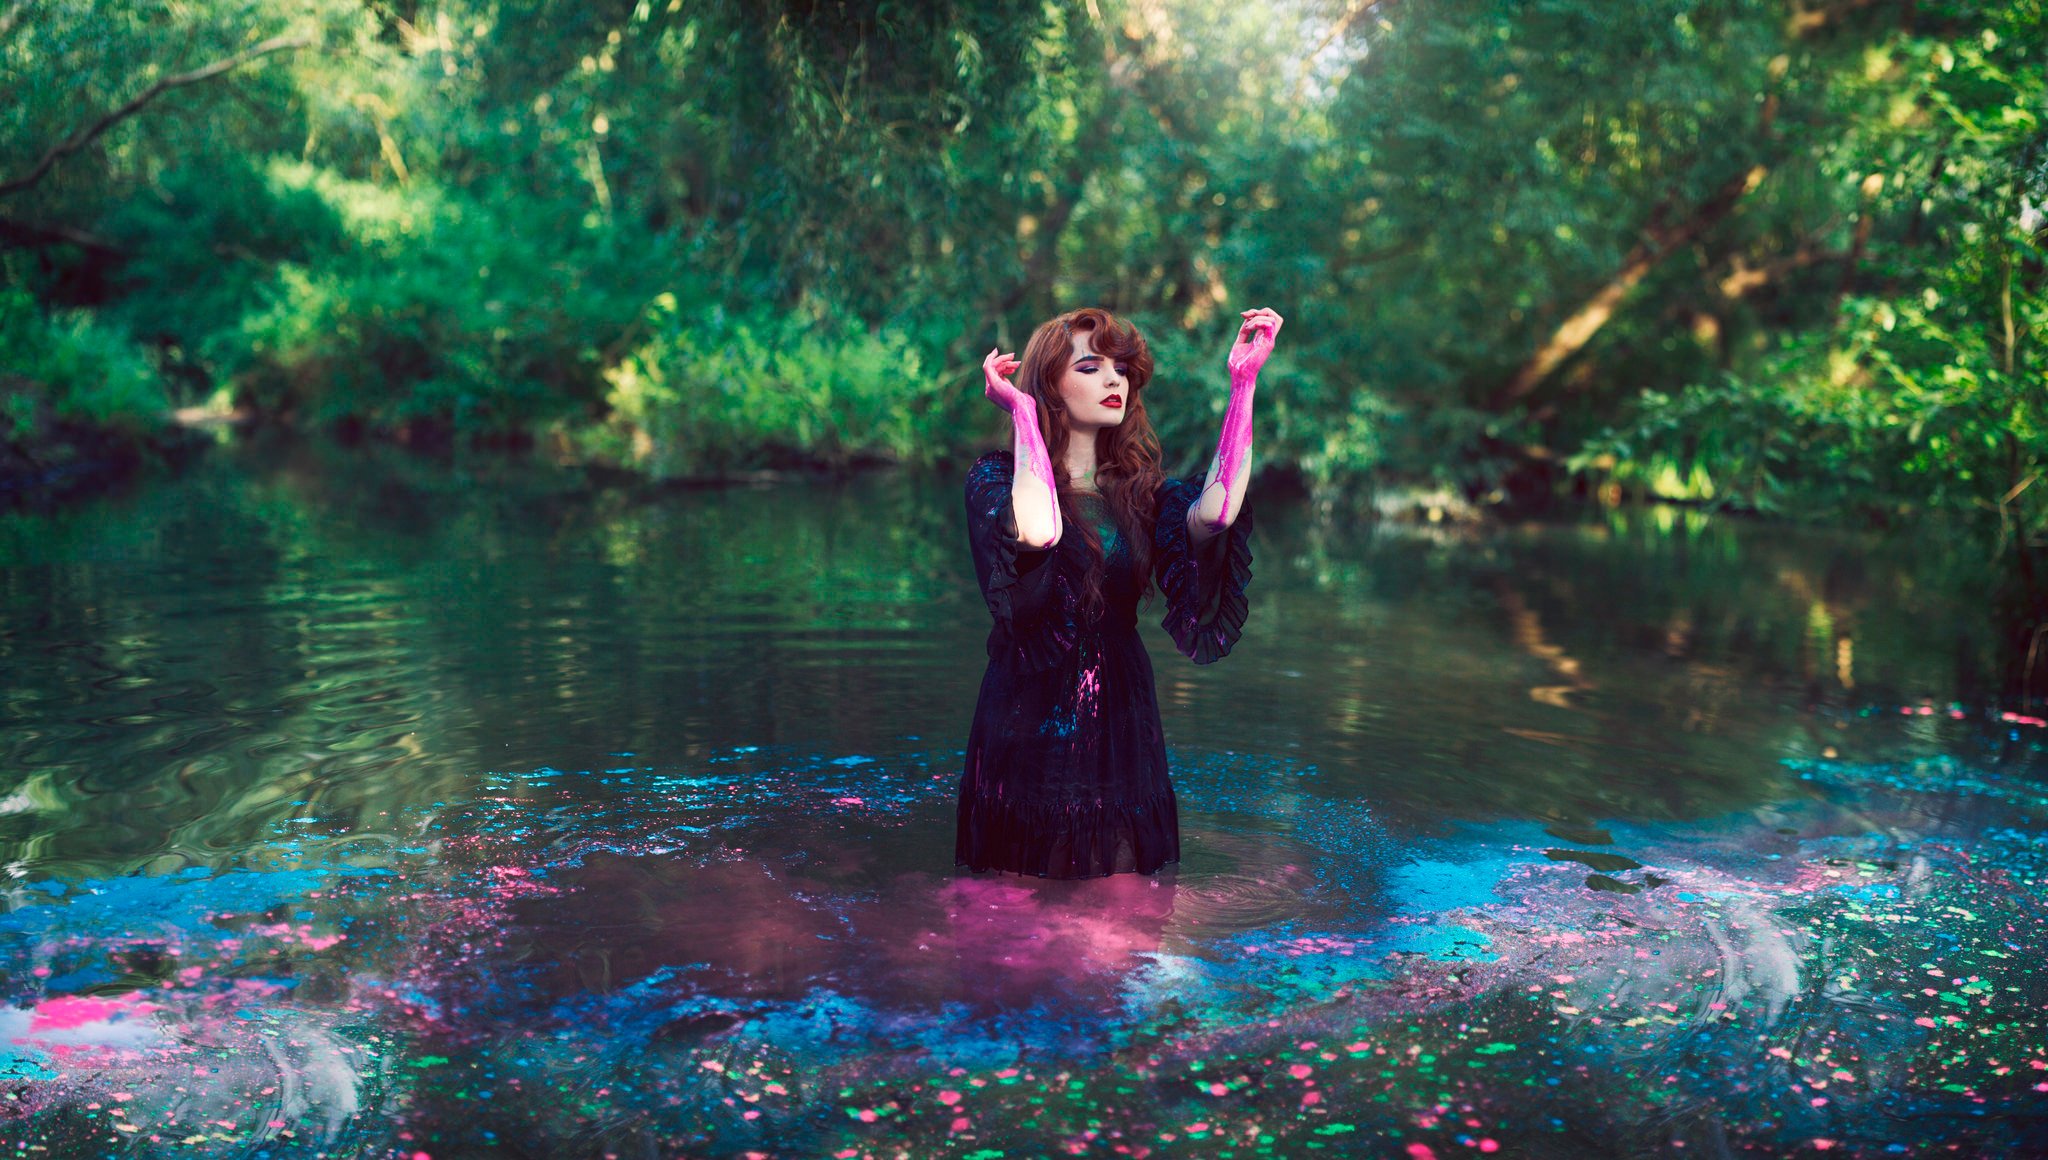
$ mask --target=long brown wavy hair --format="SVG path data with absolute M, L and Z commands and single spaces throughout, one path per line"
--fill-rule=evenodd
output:
M 1078 595 L 1083 612 L 1091 620 L 1100 613 L 1106 563 L 1102 540 L 1092 521 L 1080 512 L 1085 493 L 1075 490 L 1065 468 L 1065 452 L 1074 433 L 1068 426 L 1058 383 L 1068 364 L 1073 333 L 1088 332 L 1090 350 L 1127 365 L 1123 422 L 1096 432 L 1097 483 L 1120 535 L 1130 548 L 1141 593 L 1150 575 L 1156 492 L 1163 479 L 1160 446 L 1145 409 L 1143 389 L 1155 369 L 1148 345 L 1133 324 L 1099 307 L 1088 307 L 1060 315 L 1038 326 L 1025 347 L 1015 385 L 1037 401 L 1040 429 L 1051 458 L 1066 535 L 1079 535 L 1090 560 Z

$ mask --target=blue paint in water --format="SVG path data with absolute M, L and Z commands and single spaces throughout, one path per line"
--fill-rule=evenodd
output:
M 173 875 L 90 879 L 69 883 L 46 881 L 28 887 L 49 896 L 49 902 L 32 901 L 0 917 L 0 933 L 42 935 L 55 926 L 95 932 L 155 935 L 172 926 L 182 933 L 218 929 L 208 920 L 215 914 L 253 915 L 285 902 L 296 904 L 312 891 L 328 889 L 338 879 L 389 875 L 388 870 L 342 867 L 273 871 L 233 870 L 217 874 L 203 867 L 192 867 Z
M 1545 861 L 1538 849 L 1559 844 L 1534 823 L 1512 822 L 1485 826 L 1464 826 L 1450 837 L 1431 844 L 1444 857 L 1416 857 L 1389 868 L 1384 888 L 1397 913 L 1421 916 L 1462 909 L 1483 909 L 1496 904 L 1496 887 L 1519 865 Z

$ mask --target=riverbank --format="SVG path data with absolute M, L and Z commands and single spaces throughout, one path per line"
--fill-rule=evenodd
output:
M 166 413 L 157 421 L 97 422 L 57 415 L 49 404 L 47 389 L 20 379 L 0 386 L 0 475 L 0 505 L 45 505 L 86 498 L 127 482 L 150 469 L 178 467 L 203 451 L 211 439 L 202 423 L 182 422 L 175 413 Z

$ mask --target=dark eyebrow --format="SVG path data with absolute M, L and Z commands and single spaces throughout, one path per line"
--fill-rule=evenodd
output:
M 1111 357 L 1097 352 L 1090 352 L 1080 357 L 1075 359 L 1071 365 L 1076 366 L 1083 362 L 1093 360 L 1101 360 Z M 1122 362 L 1126 360 L 1118 359 L 1114 361 Z

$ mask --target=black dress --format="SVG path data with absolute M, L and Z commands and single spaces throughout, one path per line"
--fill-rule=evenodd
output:
M 1247 502 L 1229 530 L 1193 548 L 1185 515 L 1199 497 L 1201 480 L 1165 479 L 1157 491 L 1151 577 L 1137 577 L 1129 545 L 1116 535 L 1106 504 L 1094 497 L 1084 501 L 1103 536 L 1106 554 L 1102 613 L 1084 624 L 1076 595 L 1088 561 L 1079 536 L 1065 536 L 1049 550 L 1020 548 L 1011 508 L 1012 452 L 995 450 L 974 463 L 965 486 L 969 536 L 977 577 L 994 622 L 987 644 L 989 659 L 970 730 L 957 810 L 956 865 L 1061 878 L 1084 878 L 1129 871 L 1147 874 L 1180 859 L 1178 825 L 1150 659 L 1136 627 L 1137 603 L 1153 581 L 1167 601 L 1163 623 L 1182 654 L 1203 665 L 1226 655 L 1239 637 L 1247 612 L 1252 512 Z

